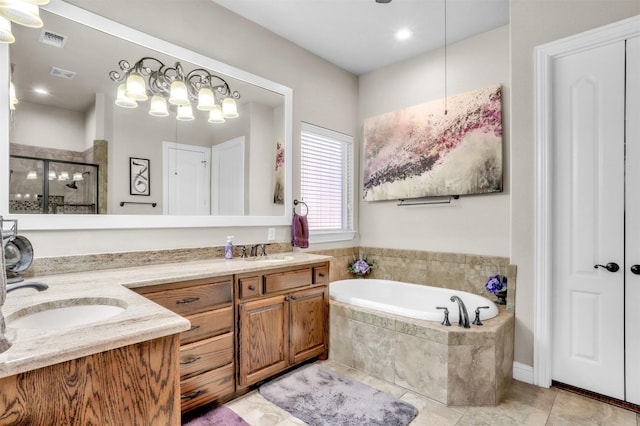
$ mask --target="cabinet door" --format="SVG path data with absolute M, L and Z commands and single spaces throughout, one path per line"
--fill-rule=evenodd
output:
M 327 289 L 325 287 L 300 291 L 292 294 L 290 300 L 290 351 L 289 360 L 290 364 L 295 364 L 325 352 L 327 347 L 326 319 L 327 299 Z
M 282 295 L 239 304 L 239 386 L 244 387 L 266 378 L 286 368 L 288 364 L 287 360 L 288 352 L 288 324 L 289 310 L 288 297 Z

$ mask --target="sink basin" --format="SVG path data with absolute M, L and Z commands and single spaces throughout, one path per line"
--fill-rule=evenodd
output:
M 258 256 L 259 257 L 253 257 L 249 258 L 250 261 L 264 263 L 276 263 L 290 261 L 294 259 L 294 257 L 289 255 L 270 255 L 262 257 Z
M 119 314 L 126 310 L 127 304 L 119 299 L 105 298 L 75 298 L 43 303 L 22 309 L 7 317 L 7 327 L 19 329 L 57 329 L 75 327 L 100 322 Z

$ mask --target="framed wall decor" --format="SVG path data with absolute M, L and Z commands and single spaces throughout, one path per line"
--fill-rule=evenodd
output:
M 146 159 L 130 157 L 130 194 L 135 195 L 150 196 L 150 175 L 149 170 L 150 164 L 150 160 Z
M 364 144 L 363 199 L 370 201 L 454 195 L 465 195 L 501 192 L 503 183 L 502 156 L 502 95 L 500 84 L 479 89 L 438 100 L 364 119 Z

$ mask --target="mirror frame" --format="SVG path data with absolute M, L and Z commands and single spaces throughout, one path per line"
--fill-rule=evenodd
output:
M 9 166 L 9 126 L 0 126 L 0 153 L 0 181 L 0 215 L 8 219 L 19 219 L 21 230 L 103 229 L 170 228 L 227 227 L 272 226 L 283 226 L 291 224 L 292 210 L 286 206 L 293 206 L 292 153 L 292 143 L 293 89 L 173 44 L 59 0 L 52 0 L 48 5 L 40 7 L 49 12 L 111 35 L 194 64 L 229 76 L 283 95 L 284 99 L 284 132 L 285 160 L 284 171 L 285 179 L 284 216 L 210 216 L 130 215 L 109 214 L 101 215 L 51 215 L 9 214 Z M 8 66 L 0 66 L 0 99 L 8 100 L 10 71 Z M 9 102 L 0 102 L 0 122 L 9 123 L 10 117 Z M 0 43 L 0 63 L 9 64 L 9 45 Z

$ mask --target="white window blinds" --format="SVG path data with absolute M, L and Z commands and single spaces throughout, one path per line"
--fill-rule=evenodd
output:
M 351 231 L 353 227 L 353 214 L 352 210 L 353 196 L 353 137 L 305 123 L 301 124 L 301 197 L 308 207 L 308 220 L 310 233 L 336 232 Z

